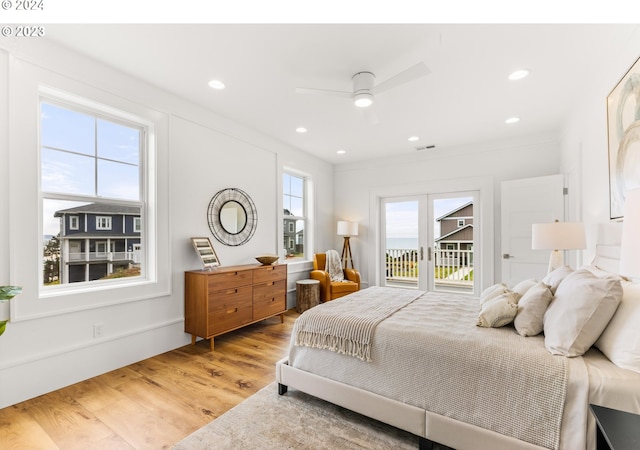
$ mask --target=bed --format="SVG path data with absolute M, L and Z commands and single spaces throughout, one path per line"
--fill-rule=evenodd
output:
M 522 337 L 512 324 L 498 327 L 477 326 L 481 299 L 462 295 L 372 287 L 307 311 L 296 320 L 288 357 L 277 363 L 276 374 L 280 394 L 285 394 L 289 386 L 420 436 L 420 448 L 430 448 L 432 441 L 457 449 L 595 449 L 595 421 L 587 409 L 590 403 L 640 414 L 640 368 L 633 370 L 640 355 L 615 354 L 622 338 L 634 353 L 638 351 L 636 336 L 629 343 L 629 328 L 627 317 L 638 319 L 640 284 L 621 280 L 624 291 L 621 302 L 606 321 L 606 332 L 598 332 L 598 343 L 585 349 L 580 356 L 568 357 L 552 353 L 548 347 L 554 332 Z M 318 308 L 341 308 L 338 302 L 346 304 L 343 308 L 370 311 L 372 305 L 385 304 L 384 319 L 368 325 L 370 339 L 366 348 L 327 341 L 304 341 L 304 332 L 314 318 L 305 316 Z M 604 258 L 598 259 L 590 266 L 574 272 L 588 271 L 599 278 L 612 278 Z M 604 246 L 598 250 L 615 262 L 616 248 Z M 556 288 L 556 303 L 570 287 L 561 289 L 562 279 Z M 621 364 L 615 365 L 598 347 L 615 359 L 620 357 Z M 322 347 L 334 346 L 332 351 Z

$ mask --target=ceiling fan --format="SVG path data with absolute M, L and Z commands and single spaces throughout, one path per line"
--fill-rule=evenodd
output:
M 296 93 L 325 95 L 352 98 L 355 106 L 362 108 L 366 108 L 372 105 L 374 100 L 374 96 L 406 83 L 427 75 L 432 72 L 421 62 L 414 65 L 379 84 L 375 85 L 375 76 L 372 72 L 366 71 L 358 72 L 352 76 L 353 88 L 352 92 L 310 88 L 296 88 Z

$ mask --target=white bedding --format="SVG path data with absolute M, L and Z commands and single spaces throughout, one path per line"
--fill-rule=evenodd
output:
M 356 358 L 329 351 L 291 345 L 289 357 L 290 366 L 375 393 L 449 417 L 502 433 L 548 448 L 572 449 L 585 448 L 586 440 L 588 385 L 587 370 L 581 358 L 553 357 L 546 351 L 542 337 L 520 337 L 512 327 L 497 329 L 480 328 L 475 325 L 479 307 L 476 299 L 458 295 L 430 293 L 407 306 L 379 324 L 373 337 L 372 362 L 364 362 Z M 525 345 L 544 358 L 562 358 L 562 366 L 567 373 L 566 404 L 558 385 L 559 374 L 545 378 L 545 373 L 530 365 L 529 370 L 515 370 L 501 379 L 508 371 L 504 357 L 467 355 L 460 361 L 468 347 L 484 340 L 491 335 L 503 343 L 510 358 L 517 354 L 516 348 Z M 558 436 L 544 429 L 545 420 L 555 421 L 549 408 L 556 410 L 563 423 Z M 445 387 L 451 377 L 466 383 Z M 452 376 L 451 360 L 457 360 L 456 378 Z M 548 392 L 552 398 L 540 400 L 541 392 Z M 521 383 L 536 384 L 529 388 Z M 401 344 L 390 345 L 394 340 Z M 447 307 L 440 306 L 444 301 Z

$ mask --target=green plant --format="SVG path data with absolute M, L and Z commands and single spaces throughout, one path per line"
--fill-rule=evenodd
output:
M 8 304 L 9 300 L 22 292 L 22 288 L 17 286 L 0 286 L 0 304 L 5 302 Z M 8 320 L 4 320 L 0 317 L 0 335 L 2 335 L 6 328 L 6 324 Z

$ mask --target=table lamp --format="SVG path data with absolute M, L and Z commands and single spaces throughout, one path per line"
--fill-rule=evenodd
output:
M 582 223 L 578 222 L 561 222 L 557 221 L 552 223 L 532 224 L 532 249 L 548 250 L 552 250 L 549 261 L 548 274 L 564 264 L 564 250 L 569 250 L 582 249 L 586 248 L 586 240 L 584 227 Z

